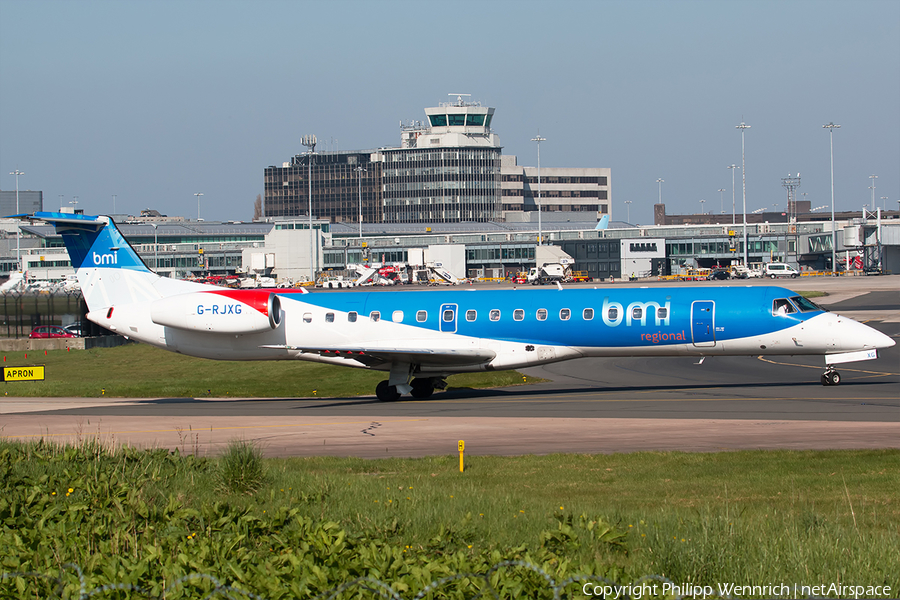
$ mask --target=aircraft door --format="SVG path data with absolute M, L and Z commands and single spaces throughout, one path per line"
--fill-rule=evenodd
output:
M 457 320 L 458 308 L 457 304 L 442 304 L 441 306 L 439 318 L 439 328 L 441 332 L 455 333 L 457 330 Z
M 716 345 L 715 338 L 715 325 L 714 321 L 715 306 L 713 301 L 696 301 L 692 303 L 691 316 L 691 320 L 692 338 L 694 346 L 701 347 L 713 347 Z

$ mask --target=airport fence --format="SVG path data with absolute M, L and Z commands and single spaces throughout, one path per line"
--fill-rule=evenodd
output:
M 57 290 L 40 292 L 26 291 L 12 291 L 0 294 L 0 308 L 2 319 L 0 326 L 0 338 L 14 339 L 19 338 L 27 338 L 34 328 L 43 325 L 56 325 L 65 326 L 74 324 L 81 326 L 83 335 L 101 335 L 110 333 L 89 322 L 85 317 L 87 308 L 80 291 L 69 291 Z

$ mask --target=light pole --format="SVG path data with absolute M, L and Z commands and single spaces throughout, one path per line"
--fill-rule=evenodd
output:
M 655 181 L 657 181 L 659 190 L 658 201 L 659 204 L 662 204 L 661 199 L 661 185 L 664 181 L 664 179 L 660 178 L 659 178 Z
M 872 185 L 869 187 L 872 191 L 872 203 L 873 211 L 877 211 L 877 205 L 875 199 L 876 180 L 878 176 L 873 174 L 869 177 L 872 181 Z
M 835 128 L 840 128 L 840 125 L 831 122 L 822 127 L 827 128 L 830 133 L 831 177 L 831 221 L 832 243 L 832 275 L 835 275 L 836 265 L 836 240 L 835 217 L 834 178 L 834 167 L 833 144 L 833 133 Z
M 541 209 L 542 211 L 541 202 L 541 185 L 540 162 L 540 143 L 547 140 L 538 135 L 530 140 L 537 142 L 537 154 L 538 176 L 538 199 L 537 203 L 538 209 L 538 224 L 539 228 L 538 241 L 538 245 L 542 245 L 543 241 L 542 232 Z
M 362 234 L 363 227 L 363 219 L 362 202 L 361 181 L 361 177 L 363 172 L 367 172 L 368 171 L 359 165 L 356 169 L 358 176 L 359 198 L 359 237 L 362 241 L 363 233 Z
M 116 214 L 116 201 L 117 195 L 115 194 L 112 195 L 113 203 L 113 214 Z
M 883 202 L 883 210 L 886 211 L 886 202 L 888 198 L 887 196 L 880 197 L 880 198 Z
M 18 215 L 20 210 L 19 207 L 19 186 L 18 179 L 19 175 L 23 175 L 26 173 L 19 171 L 17 168 L 15 171 L 10 173 L 10 174 L 15 176 L 16 180 L 16 214 Z M 21 272 L 20 249 L 20 230 L 17 224 L 16 232 L 17 246 L 17 269 Z
M 317 140 L 315 135 L 307 135 L 301 138 L 301 144 L 308 148 L 308 210 L 310 245 L 310 271 L 311 273 L 310 280 L 314 285 L 315 281 L 315 262 L 313 258 L 314 251 L 313 238 L 312 205 L 312 184 L 311 169 L 313 157 Z
M 158 272 L 158 223 L 151 223 L 154 229 L 154 272 Z
M 193 194 L 197 197 L 198 211 L 198 223 L 201 219 L 200 218 L 200 197 L 204 195 L 203 193 L 198 193 Z
M 748 239 L 747 230 L 746 207 L 746 180 L 745 157 L 745 130 L 751 127 L 743 122 L 735 128 L 741 129 L 742 151 L 742 178 L 743 212 L 743 250 L 744 266 L 749 268 L 748 253 Z
M 633 201 L 627 200 L 623 202 L 626 206 L 626 219 L 629 224 L 630 224 L 630 205 Z
M 732 174 L 732 196 L 733 212 L 733 216 L 732 225 L 734 226 L 736 223 L 735 197 L 735 178 L 734 169 L 737 169 L 736 165 L 733 164 L 727 167 L 727 168 L 731 170 Z
M 705 214 L 704 209 L 705 200 L 704 199 L 700 199 L 702 200 L 699 200 L 700 206 L 700 213 L 701 215 Z
M 723 194 L 725 190 L 724 188 L 717 189 L 720 193 L 720 212 L 721 214 L 725 214 L 724 207 L 724 199 Z

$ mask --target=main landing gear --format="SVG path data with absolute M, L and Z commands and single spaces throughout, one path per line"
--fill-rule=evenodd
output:
M 835 386 L 840 384 L 841 380 L 841 376 L 834 368 L 829 366 L 821 377 L 821 381 L 822 385 L 827 386 Z
M 447 384 L 442 378 L 435 377 L 433 378 L 414 378 L 410 384 L 411 388 L 410 394 L 413 398 L 420 399 L 425 399 L 430 397 L 436 389 L 444 389 Z M 401 394 L 395 385 L 390 385 L 388 380 L 382 380 L 376 387 L 376 395 L 379 400 L 385 402 L 392 402 L 400 399 Z

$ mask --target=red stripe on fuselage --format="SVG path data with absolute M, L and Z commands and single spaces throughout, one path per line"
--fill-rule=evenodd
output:
M 238 289 L 224 288 L 220 290 L 209 290 L 208 293 L 224 296 L 228 298 L 242 303 L 256 310 L 264 315 L 268 316 L 268 300 L 270 295 L 277 292 L 270 289 Z M 303 292 L 290 290 L 283 292 L 279 290 L 278 295 L 302 294 Z

